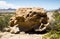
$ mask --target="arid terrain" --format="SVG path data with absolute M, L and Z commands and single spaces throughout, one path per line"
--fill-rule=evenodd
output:
M 0 33 L 0 39 L 42 39 L 42 36 L 45 36 L 42 34 L 30 34 L 22 32 L 19 34 L 12 34 L 8 32 L 3 32 L 5 33 Z
M 5 14 L 3 13 L 3 14 L 0 14 L 0 17 L 1 19 L 0 19 L 0 31 L 2 31 L 2 32 L 0 32 L 0 39 L 48 39 L 49 38 L 49 39 L 52 39 L 53 38 L 53 39 L 60 39 L 60 30 L 59 30 L 60 29 L 60 21 L 59 21 L 60 20 L 60 14 L 59 14 L 60 12 L 56 12 L 59 11 L 58 9 L 57 11 L 48 11 L 47 15 L 48 15 L 48 17 L 50 17 L 51 19 L 53 19 L 51 22 L 55 20 L 57 21 L 58 20 L 59 22 L 54 22 L 53 24 L 51 24 L 51 30 L 49 30 L 49 32 L 37 32 L 37 33 L 36 32 L 31 33 L 30 31 L 29 33 L 25 33 L 25 32 L 20 32 L 18 34 L 14 34 L 14 33 L 13 34 L 9 32 L 4 31 L 4 32 L 2 31 L 5 27 L 7 27 L 9 24 L 8 24 L 8 21 L 10 21 L 9 18 L 11 17 L 11 14 L 9 14 L 8 15 L 6 13 Z M 55 13 L 55 15 L 56 17 L 53 19 L 54 16 L 53 13 Z M 57 15 L 56 13 L 58 13 Z M 12 15 L 14 15 L 12 14 Z M 2 25 L 2 24 L 4 24 Z M 2 27 L 3 26 L 3 27 Z M 43 34 L 42 34 L 43 33 Z

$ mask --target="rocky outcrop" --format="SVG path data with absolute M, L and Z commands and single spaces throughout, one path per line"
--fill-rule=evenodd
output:
M 32 30 L 38 31 L 42 31 L 46 30 L 46 29 L 49 24 L 48 20 L 50 19 L 47 17 L 47 12 L 42 8 L 19 8 L 18 10 L 17 8 L 15 15 L 10 18 L 10 23 L 9 21 L 10 27 L 10 32 L 14 32 L 15 33 L 18 31 L 28 31 L 34 29 Z

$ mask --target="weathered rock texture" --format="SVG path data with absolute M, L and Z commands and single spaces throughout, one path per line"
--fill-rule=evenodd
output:
M 46 11 L 42 8 L 19 8 L 18 10 L 17 8 L 15 15 L 10 18 L 10 23 L 9 21 L 10 25 L 10 32 L 12 32 L 16 33 L 18 31 L 28 31 L 34 29 L 32 30 L 38 31 L 42 31 L 46 29 L 49 24 L 48 22 L 49 18 L 48 19 Z

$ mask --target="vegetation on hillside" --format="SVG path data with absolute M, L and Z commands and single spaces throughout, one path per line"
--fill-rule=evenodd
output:
M 2 30 L 6 27 L 8 27 L 9 23 L 8 24 L 10 17 L 13 15 L 7 14 L 9 15 L 4 14 L 6 15 L 1 15 L 0 13 L 0 31 L 4 31 Z
M 60 13 L 58 11 L 54 11 L 54 15 L 55 21 L 53 24 L 54 28 L 52 29 L 51 30 L 51 31 L 44 36 L 43 39 L 60 39 Z

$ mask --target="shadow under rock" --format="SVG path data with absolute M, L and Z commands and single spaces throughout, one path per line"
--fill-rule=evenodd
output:
M 24 33 L 35 34 L 45 34 L 49 32 L 50 31 L 45 30 L 40 32 L 41 31 L 37 31 L 31 30 Z

